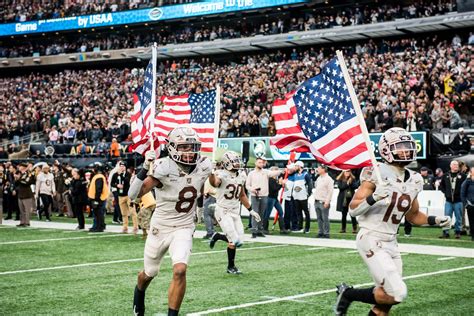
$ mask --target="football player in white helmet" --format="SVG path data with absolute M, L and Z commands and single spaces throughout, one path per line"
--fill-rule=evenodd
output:
M 246 176 L 242 170 L 243 164 L 240 156 L 236 153 L 232 151 L 228 151 L 222 156 L 221 165 L 223 169 L 215 171 L 209 178 L 210 184 L 217 188 L 216 193 L 216 202 L 215 217 L 224 233 L 225 234 L 214 233 L 210 241 L 210 247 L 213 248 L 218 239 L 229 243 L 228 244 L 227 252 L 228 256 L 228 262 L 227 273 L 234 274 L 241 274 L 241 272 L 235 265 L 236 247 L 240 247 L 243 243 L 244 227 L 241 220 L 240 213 L 240 203 L 249 210 L 251 216 L 258 222 L 262 221 L 260 217 L 252 208 L 245 192 L 245 186 Z
M 196 132 L 192 128 L 184 127 L 177 127 L 168 134 L 166 147 L 170 155 L 156 160 L 153 151 L 147 151 L 143 169 L 138 172 L 130 187 L 129 196 L 132 201 L 154 189 L 156 197 L 156 207 L 151 220 L 149 232 L 144 251 L 144 270 L 139 273 L 134 295 L 133 308 L 135 315 L 145 315 L 145 291 L 152 279 L 158 274 L 161 262 L 168 249 L 173 266 L 173 275 L 168 294 L 168 315 L 177 315 L 184 296 L 186 285 L 186 272 L 192 248 L 193 233 L 195 229 L 194 219 L 197 205 L 202 206 L 202 192 L 205 181 L 212 171 L 211 161 L 205 157 L 201 157 L 200 152 L 201 143 Z
M 421 175 L 406 168 L 408 164 L 416 159 L 416 144 L 412 136 L 402 128 L 391 128 L 384 133 L 379 140 L 378 149 L 384 162 L 378 164 L 383 183 L 379 183 L 372 168 L 364 168 L 360 176 L 361 186 L 356 192 L 349 206 L 350 216 L 357 216 L 361 228 L 357 236 L 356 243 L 360 255 L 366 264 L 375 283 L 375 287 L 356 289 L 343 283 L 336 287 L 338 295 L 335 308 L 336 315 L 346 315 L 349 306 L 354 300 L 374 305 L 368 315 L 387 315 L 392 306 L 403 301 L 407 295 L 407 288 L 402 278 L 402 262 L 396 238 L 398 228 L 403 217 L 414 225 L 438 225 L 445 227 L 450 225 L 450 218 L 443 216 L 429 216 L 419 211 L 417 196 L 423 187 L 423 181 Z

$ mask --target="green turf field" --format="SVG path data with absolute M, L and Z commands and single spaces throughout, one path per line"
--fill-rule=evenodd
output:
M 5 315 L 131 315 L 131 303 L 137 272 L 141 269 L 144 243 L 139 236 L 115 234 L 92 235 L 85 232 L 76 232 L 48 229 L 19 229 L 0 225 L 0 314 Z M 221 315 L 331 315 L 335 298 L 334 285 L 342 280 L 355 284 L 369 283 L 371 279 L 358 254 L 346 249 L 340 249 L 260 243 L 247 243 L 237 253 L 236 264 L 245 274 L 238 276 L 225 274 L 226 262 L 225 244 L 219 242 L 214 250 L 210 250 L 207 243 L 195 238 L 193 253 L 189 270 L 187 291 L 181 310 L 182 315 L 212 310 Z M 404 276 L 413 277 L 406 280 L 409 290 L 409 295 L 406 301 L 393 309 L 393 315 L 474 315 L 474 259 L 458 258 L 439 260 L 439 256 L 408 254 L 403 256 L 404 264 Z M 164 314 L 167 310 L 167 289 L 171 276 L 170 260 L 166 258 L 162 266 L 162 273 L 152 282 L 147 293 L 147 315 Z M 350 315 L 366 315 L 369 307 L 361 303 L 351 306 Z M 429 229 L 419 227 L 413 234 L 435 239 L 437 235 Z M 466 237 L 457 246 L 472 247 Z M 438 241 L 450 246 L 455 241 Z M 440 274 L 430 275 L 432 271 Z

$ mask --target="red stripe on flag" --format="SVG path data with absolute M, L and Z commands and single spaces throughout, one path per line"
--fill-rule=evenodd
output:
M 355 126 L 337 136 L 335 139 L 326 145 L 318 149 L 324 155 L 342 145 L 354 137 L 362 133 L 360 126 Z

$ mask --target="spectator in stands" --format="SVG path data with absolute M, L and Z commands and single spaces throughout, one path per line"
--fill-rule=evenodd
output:
M 83 213 L 88 201 L 87 194 L 87 182 L 82 175 L 83 171 L 76 168 L 72 169 L 72 175 L 73 179 L 71 183 L 71 191 L 73 210 L 74 215 L 77 219 L 78 223 L 77 230 L 85 230 L 85 224 L 84 215 Z
M 115 158 L 119 158 L 120 156 L 120 144 L 118 143 L 116 138 L 113 138 L 110 147 L 110 156 L 112 159 Z
M 469 222 L 471 240 L 474 241 L 474 166 L 471 166 L 469 174 L 467 178 L 463 183 L 461 187 L 461 199 L 465 208 L 466 206 Z
M 317 238 L 330 238 L 330 231 L 329 210 L 333 192 L 334 188 L 334 181 L 327 173 L 327 166 L 319 164 L 317 170 L 319 176 L 316 181 L 314 190 L 313 191 L 315 202 L 315 207 L 317 216 L 318 224 L 318 231 Z
M 460 173 L 459 166 L 459 161 L 453 160 L 450 164 L 450 172 L 444 175 L 440 183 L 440 189 L 444 194 L 446 198 L 445 207 L 445 216 L 452 217 L 454 211 L 455 219 L 455 238 L 460 239 L 461 230 L 462 222 L 462 202 L 460 194 L 461 190 L 461 186 L 465 179 L 466 179 L 466 175 Z M 449 238 L 449 228 L 443 230 L 443 234 L 439 238 Z
M 450 146 L 452 150 L 453 150 L 455 154 L 468 154 L 470 151 L 471 147 L 471 143 L 469 138 L 465 133 L 464 128 L 460 127 L 458 130 L 458 133 L 454 138 Z
M 53 145 L 54 145 L 58 142 L 59 136 L 59 132 L 57 130 L 56 126 L 52 126 L 51 131 L 49 133 L 49 143 Z
M 55 184 L 54 177 L 52 173 L 50 173 L 50 167 L 48 164 L 44 164 L 41 171 L 36 178 L 36 183 L 35 187 L 36 193 L 36 197 L 39 197 L 41 205 L 40 210 L 38 214 L 39 219 L 41 220 L 43 211 L 46 217 L 46 221 L 51 221 L 50 216 L 50 207 L 52 213 L 53 202 L 53 198 L 56 194 L 56 189 Z
M 417 130 L 422 131 L 429 131 L 431 127 L 431 121 L 429 115 L 425 112 L 425 108 L 422 104 L 417 108 L 416 117 L 416 124 Z
M 8 159 L 8 154 L 5 150 L 3 146 L 0 146 L 0 159 Z
M 340 173 L 336 179 L 336 183 L 339 190 L 337 201 L 337 205 L 336 210 L 342 213 L 341 229 L 340 233 L 346 233 L 346 228 L 348 209 L 349 204 L 353 197 L 354 193 L 358 186 L 358 182 L 353 174 L 351 170 L 345 170 Z M 352 228 L 352 234 L 357 234 L 358 226 L 356 218 L 351 216 Z
M 0 224 L 2 224 L 3 219 L 4 199 L 4 188 L 6 181 L 7 183 L 7 178 L 5 173 L 4 166 L 1 162 L 0 164 Z

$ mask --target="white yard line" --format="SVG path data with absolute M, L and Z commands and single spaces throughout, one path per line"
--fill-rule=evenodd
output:
M 289 299 L 288 301 L 294 302 L 308 304 L 313 305 L 315 304 L 311 302 L 307 302 L 303 300 L 293 299 Z M 280 297 L 272 296 L 261 296 L 262 298 L 269 299 L 273 299 L 278 298 Z
M 441 258 L 436 259 L 439 261 L 444 261 L 449 260 L 456 259 L 456 257 L 443 257 Z
M 313 247 L 309 248 L 305 248 L 305 250 L 320 250 L 327 249 L 327 247 Z
M 313 292 L 304 293 L 290 296 L 274 298 L 263 301 L 253 302 L 219 308 L 213 309 L 187 314 L 189 316 L 195 316 L 204 315 L 246 308 L 254 306 L 263 305 L 279 302 L 293 300 L 302 298 L 307 297 L 316 296 L 325 294 L 335 292 L 337 288 L 333 287 L 335 288 Z M 464 270 L 473 269 L 474 265 L 468 266 L 431 272 L 427 273 L 419 274 L 403 277 L 405 280 L 425 277 L 435 275 L 448 273 L 460 271 Z M 363 287 L 373 285 L 373 282 L 366 283 L 354 285 L 354 287 Z
M 9 275 L 23 273 L 36 272 L 65 269 L 81 267 L 98 266 L 111 264 L 131 262 L 143 261 L 143 258 L 134 258 L 132 259 L 127 259 L 110 261 L 100 262 L 83 263 L 79 264 L 48 267 L 31 269 L 21 270 L 17 270 L 0 272 L 0 276 L 3 275 Z M 271 245 L 269 246 L 255 247 L 239 249 L 239 252 L 244 251 L 260 249 L 268 249 L 272 248 L 285 247 L 289 245 Z M 216 251 L 211 251 L 192 253 L 193 256 L 206 255 L 225 252 L 228 250 L 218 250 Z M 169 255 L 164 257 L 169 259 Z
M 100 238 L 119 237 L 128 236 L 132 236 L 134 235 L 122 234 L 110 234 L 106 235 L 84 236 L 77 237 L 59 238 L 42 239 L 30 240 L 23 240 L 4 242 L 0 242 L 0 246 L 3 245 L 21 244 L 28 243 L 41 243 L 55 241 L 65 241 L 74 240 L 89 239 Z
M 351 250 L 346 252 L 347 254 L 358 253 L 358 250 Z

